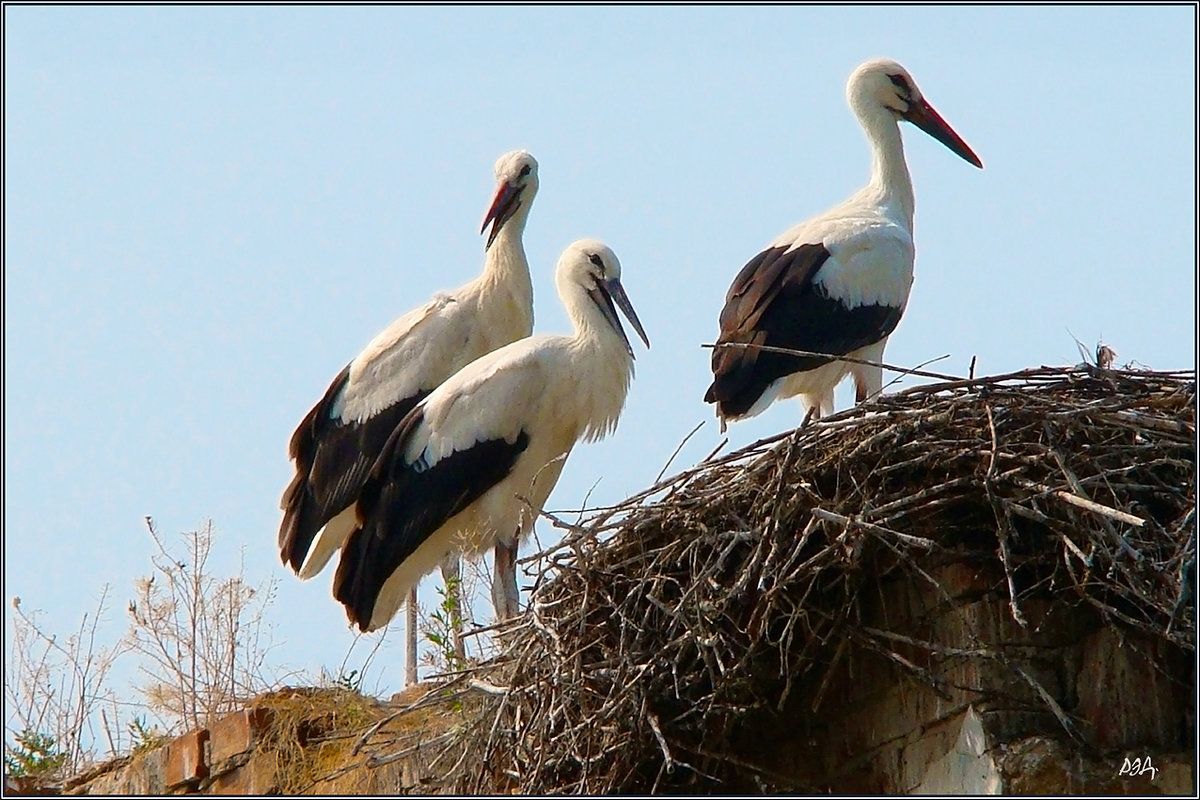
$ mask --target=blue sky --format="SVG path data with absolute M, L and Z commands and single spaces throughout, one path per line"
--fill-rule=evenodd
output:
M 692 427 L 706 423 L 676 457 L 671 473 L 697 462 L 722 440 L 703 395 L 724 292 L 741 266 L 779 232 L 843 199 L 867 180 L 868 146 L 843 97 L 846 77 L 861 60 L 884 55 L 904 63 L 932 104 L 984 160 L 980 172 L 910 125 L 902 128 L 916 193 L 916 286 L 885 360 L 910 367 L 948 354 L 930 369 L 962 375 L 976 356 L 978 375 L 1080 361 L 1075 337 L 1090 347 L 1103 338 L 1127 361 L 1163 370 L 1195 366 L 1196 17 L 1193 5 L 1145 7 L 290 7 L 4 7 L 4 508 L 5 596 L 42 610 L 51 630 L 72 631 L 107 583 L 113 586 L 112 636 L 119 635 L 133 579 L 150 571 L 146 514 L 169 536 L 214 520 L 217 571 L 232 575 L 244 554 L 250 580 L 279 579 L 272 615 L 279 667 L 337 669 L 354 639 L 329 591 L 331 571 L 303 584 L 280 566 L 275 545 L 289 434 L 339 369 L 397 315 L 479 273 L 485 240 L 477 234 L 493 188 L 492 164 L 502 152 L 525 147 L 539 159 L 541 186 L 526 231 L 539 332 L 568 330 L 551 275 L 559 252 L 584 235 L 606 240 L 623 261 L 625 285 L 649 335 L 618 431 L 606 441 L 576 448 L 548 508 L 614 503 L 648 486 Z M 797 425 L 801 407 L 791 400 L 729 430 L 730 449 Z M 399 689 L 403 652 L 398 628 L 375 659 L 372 688 Z

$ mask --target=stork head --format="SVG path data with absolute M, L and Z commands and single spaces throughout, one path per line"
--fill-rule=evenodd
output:
M 504 154 L 496 163 L 494 168 L 497 184 L 495 195 L 481 227 L 481 233 L 491 225 L 485 249 L 490 247 L 501 229 L 515 214 L 522 226 L 538 188 L 538 164 L 532 155 L 522 149 Z M 518 209 L 524 212 L 518 215 Z
M 633 358 L 633 351 L 616 311 L 618 307 L 632 325 L 643 342 L 649 347 L 649 340 L 621 283 L 621 265 L 614 252 L 604 243 L 594 239 L 581 239 L 571 244 L 560 257 L 556 271 L 556 283 L 560 294 L 569 308 L 573 307 L 572 298 L 581 291 L 587 299 L 583 304 L 594 306 L 603 320 L 622 340 L 629 355 Z
M 888 59 L 874 59 L 861 64 L 852 74 L 847 85 L 847 100 L 858 116 L 865 121 L 881 108 L 890 113 L 893 119 L 909 121 L 942 143 L 953 152 L 976 167 L 982 168 L 982 162 L 971 149 L 927 101 L 906 69 L 896 62 Z

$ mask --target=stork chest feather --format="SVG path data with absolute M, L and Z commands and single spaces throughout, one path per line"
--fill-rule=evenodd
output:
M 914 250 L 911 237 L 902 227 L 889 222 L 882 222 L 869 226 L 853 235 L 825 242 L 831 256 L 814 276 L 813 283 L 828 297 L 838 300 L 849 309 L 864 305 L 884 305 L 904 309 L 913 281 Z

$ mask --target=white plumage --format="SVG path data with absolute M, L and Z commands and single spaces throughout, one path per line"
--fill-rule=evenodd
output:
M 462 550 L 475 555 L 496 544 L 515 550 L 520 539 L 529 533 L 575 442 L 603 437 L 616 427 L 633 371 L 633 353 L 614 309 L 621 308 L 643 341 L 649 342 L 620 284 L 620 264 L 611 249 L 596 240 L 579 240 L 565 250 L 556 269 L 556 286 L 575 328 L 572 336 L 542 335 L 522 340 L 483 356 L 445 382 L 414 408 L 395 430 L 361 494 L 356 510 L 358 526 L 346 542 L 335 580 L 335 595 L 346 607 L 349 619 L 365 631 L 386 625 L 413 586 L 449 553 Z M 492 595 L 501 619 L 517 612 L 515 574 L 498 569 Z
M 786 231 L 743 267 L 730 289 L 720 319 L 721 331 L 712 358 L 714 380 L 704 399 L 716 405 L 721 424 L 760 413 L 776 399 L 798 396 L 819 414 L 832 413 L 834 388 L 849 374 L 854 377 L 858 402 L 882 391 L 882 368 L 821 357 L 802 357 L 759 350 L 758 345 L 880 362 L 888 338 L 904 313 L 913 279 L 913 227 L 914 197 L 898 124 L 901 119 L 914 123 L 974 166 L 983 167 L 975 154 L 925 100 L 908 72 L 894 61 L 881 59 L 865 62 L 854 71 L 847 84 L 847 99 L 869 139 L 873 155 L 871 178 L 867 186 L 833 209 Z

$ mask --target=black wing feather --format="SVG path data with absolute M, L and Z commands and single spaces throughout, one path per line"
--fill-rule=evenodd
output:
M 358 524 L 344 546 L 334 581 L 334 597 L 345 605 L 349 619 L 363 631 L 368 629 L 378 595 L 387 579 L 435 531 L 510 473 L 521 453 L 528 447 L 529 437 L 523 430 L 513 443 L 502 439 L 485 440 L 441 460 L 430 469 L 419 470 L 405 461 L 404 454 L 412 434 L 423 419 L 423 407 L 417 407 L 404 419 L 392 434 L 360 492 L 356 509 Z
M 812 281 L 831 253 L 821 244 L 805 244 L 790 250 L 786 246 L 767 249 L 748 262 L 732 284 L 720 317 L 721 329 L 717 344 L 748 344 L 841 355 L 873 343 L 892 332 L 900 320 L 901 309 L 886 305 L 864 305 L 850 308 L 827 296 Z M 799 356 L 763 351 L 755 347 L 715 347 L 712 357 L 714 379 L 705 396 L 705 402 L 716 403 L 722 418 L 744 415 L 774 381 L 791 374 L 811 370 L 829 362 L 831 358 Z
M 283 496 L 283 516 L 279 535 L 280 559 L 298 573 L 317 534 L 324 525 L 355 502 L 373 464 L 396 426 L 429 392 L 423 391 L 397 402 L 365 421 L 347 423 L 332 416 L 332 409 L 348 383 L 350 366 L 346 366 L 332 382 L 324 396 L 306 415 L 290 439 L 289 452 L 295 463 L 296 473 Z

